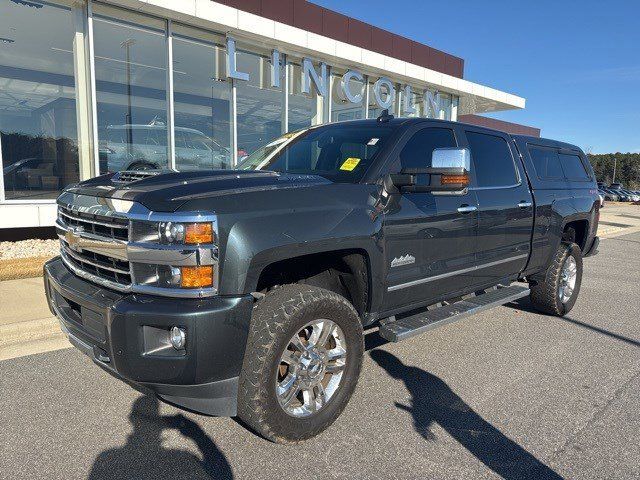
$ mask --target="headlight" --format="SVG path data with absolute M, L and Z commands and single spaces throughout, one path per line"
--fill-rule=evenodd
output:
M 132 242 L 150 242 L 171 245 L 195 245 L 212 244 L 216 243 L 215 233 L 211 222 L 184 223 L 176 222 L 156 222 L 134 221 L 132 225 Z
M 159 231 L 162 237 L 162 240 L 167 243 L 180 243 L 184 241 L 185 235 L 184 236 L 185 229 L 185 225 L 183 224 L 171 222 L 163 222 L 159 224 Z
M 180 295 L 179 291 L 201 290 L 205 293 L 217 292 L 218 284 L 218 253 L 217 218 L 213 215 L 192 215 L 180 222 L 180 215 L 163 214 L 162 218 L 155 220 L 143 218 L 130 220 L 128 254 L 134 283 L 139 286 L 138 291 L 151 292 L 155 289 L 172 289 L 176 295 Z
M 137 284 L 155 287 L 166 288 L 188 289 L 209 288 L 213 288 L 216 270 L 216 265 L 182 266 L 158 265 L 137 263 L 133 265 L 134 274 Z

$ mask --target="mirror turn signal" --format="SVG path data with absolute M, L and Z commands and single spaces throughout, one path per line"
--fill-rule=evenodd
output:
M 448 185 L 446 186 L 455 185 L 459 185 L 461 188 L 468 187 L 469 183 L 469 177 L 467 173 L 461 174 L 443 174 L 440 181 L 441 185 Z

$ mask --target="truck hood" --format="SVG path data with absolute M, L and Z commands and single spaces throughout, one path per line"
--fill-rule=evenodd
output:
M 80 183 L 67 189 L 71 193 L 101 197 L 122 199 L 140 203 L 152 211 L 173 212 L 185 203 L 200 200 L 214 199 L 230 195 L 240 195 L 244 193 L 305 188 L 333 183 L 319 176 L 312 175 L 285 174 L 276 172 L 264 171 L 229 170 L 215 170 L 203 172 L 163 172 L 127 182 L 121 173 L 104 175 Z

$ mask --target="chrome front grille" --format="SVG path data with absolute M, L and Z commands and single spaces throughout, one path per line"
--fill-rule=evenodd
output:
M 217 294 L 218 268 L 218 246 L 216 242 L 205 244 L 168 244 L 160 242 L 157 235 L 140 235 L 140 232 L 155 231 L 159 233 L 160 226 L 168 222 L 185 223 L 211 223 L 217 240 L 217 217 L 214 213 L 186 212 L 163 213 L 150 211 L 142 204 L 128 200 L 78 194 L 65 190 L 58 199 L 58 216 L 56 228 L 61 244 L 61 257 L 68 268 L 77 276 L 111 289 L 126 293 L 139 293 L 172 297 L 201 298 Z M 201 266 L 212 266 L 212 285 L 192 288 L 171 283 L 176 277 L 181 278 L 183 267 Z
M 61 245 L 61 255 L 68 267 L 78 275 L 123 292 L 130 290 L 133 283 L 130 264 L 126 258 L 126 243 L 129 238 L 129 227 L 130 223 L 128 219 L 105 215 L 101 210 L 91 211 L 79 211 L 71 206 L 58 205 L 58 234 Z M 82 243 L 78 241 L 79 235 L 82 239 Z
M 74 251 L 69 245 L 65 239 L 61 238 L 61 251 L 67 263 L 70 263 L 78 269 L 98 277 L 122 286 L 124 290 L 132 284 L 131 270 L 129 262 L 121 260 L 94 252 L 82 250 L 80 251 Z
M 107 239 L 128 240 L 129 222 L 127 219 L 116 218 L 104 216 L 97 214 L 81 212 L 75 212 L 69 208 L 59 206 L 59 219 L 68 227 L 78 228 L 84 232 L 103 237 Z

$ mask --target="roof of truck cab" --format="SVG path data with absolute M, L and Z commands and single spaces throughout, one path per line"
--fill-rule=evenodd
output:
M 522 140 L 526 143 L 578 151 L 582 152 L 581 148 L 575 145 L 551 139 L 524 135 L 510 134 L 504 131 L 476 125 L 448 120 L 435 119 L 420 117 L 392 117 L 387 120 L 380 122 L 376 119 L 368 119 L 350 120 L 331 123 L 334 124 L 361 126 L 381 125 L 408 126 L 423 123 L 433 123 L 452 126 L 460 125 L 489 132 L 494 132 L 502 134 L 506 134 L 517 140 Z
M 444 126 L 462 126 L 471 127 L 475 129 L 503 134 L 509 134 L 501 130 L 460 122 L 448 120 L 419 117 L 394 117 L 381 122 L 376 119 L 368 119 L 348 120 L 330 123 L 324 125 L 331 125 L 338 124 L 343 125 L 366 126 L 370 126 L 374 124 L 381 125 L 407 126 L 424 123 L 435 124 L 440 124 Z
M 528 144 L 531 144 L 571 150 L 576 150 L 582 152 L 582 149 L 578 146 L 564 142 L 556 140 L 545 138 L 536 137 L 523 135 L 511 135 L 514 139 L 523 141 Z

